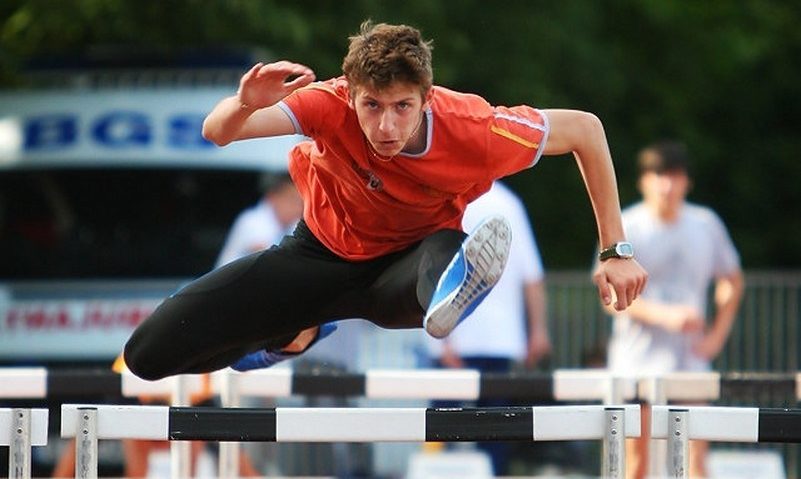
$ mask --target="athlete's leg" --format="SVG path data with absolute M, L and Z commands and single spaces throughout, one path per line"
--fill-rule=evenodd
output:
M 301 331 L 321 324 L 333 318 L 321 316 L 322 305 L 332 302 L 351 286 L 346 279 L 351 266 L 297 232 L 295 236 L 286 238 L 280 246 L 239 260 L 206 274 L 167 299 L 137 328 L 125 347 L 126 364 L 132 372 L 145 379 L 157 379 L 176 374 L 206 372 L 226 367 L 245 354 L 261 349 L 279 349 L 291 343 Z
M 420 327 L 424 309 L 418 296 L 418 289 L 422 298 L 430 298 L 437 278 L 461 243 L 463 233 L 451 230 L 441 232 L 404 251 L 367 261 L 347 263 L 347 269 L 333 281 L 338 285 L 347 284 L 347 288 L 339 288 L 341 294 L 329 301 L 317 303 L 320 309 L 311 316 L 328 320 L 360 318 L 371 320 L 384 327 Z M 335 324 L 327 323 L 303 330 L 288 343 L 283 345 L 273 344 L 269 347 L 258 349 L 236 360 L 231 366 L 239 371 L 269 367 L 305 351 L 319 340 L 332 333 L 335 328 Z M 418 280 L 419 275 L 424 279 Z
M 494 215 L 487 218 L 472 231 L 463 242 L 460 248 L 440 277 L 424 316 L 424 327 L 429 334 L 437 338 L 444 338 L 475 309 L 490 292 L 501 277 L 507 261 L 511 244 L 511 228 L 505 217 Z
M 458 230 L 444 230 L 438 231 L 404 252 L 381 259 L 389 263 L 367 289 L 371 303 L 367 318 L 380 326 L 388 328 L 412 328 L 424 326 L 424 315 L 426 319 L 425 326 L 428 332 L 437 337 L 445 336 L 478 305 L 499 279 L 505 265 L 511 238 L 511 232 L 505 219 L 496 216 L 488 219 L 468 235 Z
M 423 315 L 430 301 L 439 278 L 458 250 L 466 235 L 462 231 L 452 230 L 442 230 L 433 234 L 409 249 L 381 260 L 385 264 L 379 268 L 379 273 L 367 286 L 365 290 L 370 299 L 365 317 L 381 327 L 390 328 L 420 328 L 423 323 Z

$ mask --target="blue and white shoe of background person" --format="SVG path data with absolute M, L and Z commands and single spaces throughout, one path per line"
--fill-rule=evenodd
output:
M 494 215 L 487 218 L 466 237 L 459 250 L 441 276 L 424 319 L 424 329 L 433 337 L 444 338 L 476 308 L 497 283 L 506 265 L 511 244 L 511 226 L 503 216 Z
M 306 348 L 303 352 L 291 353 L 278 350 L 269 350 L 263 349 L 246 355 L 239 359 L 231 365 L 231 368 L 237 371 L 246 371 L 256 369 L 268 368 L 280 362 L 297 357 L 307 351 L 320 340 L 332 334 L 337 328 L 336 323 L 332 322 L 320 325 L 317 336 Z

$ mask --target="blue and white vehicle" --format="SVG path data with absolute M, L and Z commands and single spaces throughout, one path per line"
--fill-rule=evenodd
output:
M 215 103 L 234 90 L 225 87 L 155 88 L 0 91 L 0 364 L 48 364 L 110 361 L 118 354 L 131 331 L 163 299 L 183 283 L 212 269 L 228 228 L 238 212 L 259 198 L 258 181 L 263 172 L 285 171 L 288 151 L 301 137 L 249 140 L 218 149 L 200 135 L 202 120 Z

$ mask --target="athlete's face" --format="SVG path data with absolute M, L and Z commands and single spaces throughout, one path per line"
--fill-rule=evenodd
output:
M 389 157 L 396 155 L 402 151 L 407 144 L 416 139 L 423 116 L 423 111 L 427 104 L 422 95 L 419 86 L 405 83 L 396 83 L 385 89 L 375 90 L 362 86 L 356 89 L 352 99 L 352 106 L 356 112 L 360 126 L 370 144 L 378 155 Z

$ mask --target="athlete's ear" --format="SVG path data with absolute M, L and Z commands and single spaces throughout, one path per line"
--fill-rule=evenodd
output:
M 357 95 L 357 88 L 356 86 L 352 86 L 349 91 L 348 100 L 348 104 L 351 109 L 355 110 L 355 99 Z
M 433 89 L 430 88 L 426 93 L 423 99 L 423 104 L 422 106 L 424 110 L 428 108 L 433 97 Z

